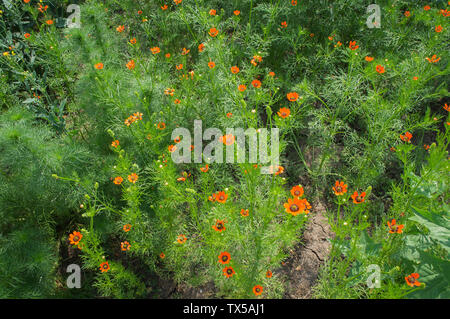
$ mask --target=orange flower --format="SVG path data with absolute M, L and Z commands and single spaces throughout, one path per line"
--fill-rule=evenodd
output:
M 366 56 L 365 59 L 367 62 L 370 62 L 374 60 L 374 58 L 369 56 Z
M 294 7 L 295 6 L 297 5 L 297 0 L 292 0 L 291 3 Z
M 209 13 L 211 16 L 215 16 L 216 14 L 216 10 L 212 9 L 209 11 Z
M 126 232 L 130 231 L 132 226 L 129 224 L 127 224 L 123 226 L 123 230 Z
M 130 182 L 134 184 L 138 179 L 138 175 L 136 173 L 132 173 L 132 174 L 128 176 L 129 183 Z
M 282 22 L 281 23 L 281 28 L 286 28 L 287 27 L 287 23 L 288 22 L 284 21 Z
M 432 8 L 428 5 L 426 5 L 426 7 L 425 5 L 423 9 L 426 11 L 430 10 Z
M 408 17 L 410 16 L 410 11 L 405 11 L 404 14 L 407 18 Z
M 255 79 L 256 80 L 253 80 L 251 84 L 253 85 L 253 87 L 257 88 L 261 87 L 261 82 L 259 80 Z
M 141 15 L 143 13 L 142 10 L 138 10 L 138 15 Z
M 166 128 L 166 124 L 164 122 L 160 122 L 157 124 L 157 128 L 161 130 L 165 129 Z
M 202 52 L 203 51 L 205 46 L 204 43 L 200 43 L 202 44 L 199 44 L 198 49 L 199 52 Z
M 208 197 L 208 200 L 212 202 L 215 202 L 216 200 L 216 195 L 218 194 L 212 194 L 212 195 Z
M 287 93 L 287 99 L 292 102 L 298 101 L 297 100 L 299 96 L 298 93 L 294 92 L 289 92 L 291 93 Z
M 23 0 L 25 1 L 23 2 L 28 4 L 30 1 L 31 0 Z
M 364 202 L 366 194 L 367 193 L 363 192 L 360 194 L 359 195 L 357 191 L 356 191 L 351 195 L 351 199 L 352 197 L 354 203 L 356 204 L 360 204 L 360 203 Z
M 124 25 L 120 25 L 115 29 L 119 32 L 123 32 L 125 28 L 125 26 Z
M 51 25 L 55 22 L 52 20 L 47 20 L 46 23 L 47 25 Z
M 112 142 L 111 145 L 113 147 L 117 148 L 119 145 L 120 144 L 118 140 L 116 140 Z
M 255 55 L 251 61 L 251 64 L 255 66 L 257 66 L 257 62 L 262 62 L 262 57 L 257 55 Z
M 222 136 L 219 138 L 220 142 L 221 142 L 226 145 L 232 145 L 235 141 L 235 137 L 233 135 L 229 134 L 227 135 Z
M 275 73 L 271 71 L 272 72 L 267 73 L 270 75 L 268 76 L 274 77 L 275 75 Z
M 339 40 L 334 47 L 336 47 L 334 48 L 342 46 L 342 44 Z
M 208 172 L 209 168 L 209 165 L 207 164 L 206 163 L 205 167 L 201 167 L 200 170 L 205 173 Z
M 39 6 L 38 10 L 42 13 L 48 9 L 48 5 L 42 6 L 40 3 Z
M 417 81 L 418 79 L 417 75 L 416 77 L 415 75 L 413 78 L 414 81 Z
M 247 88 L 244 84 L 240 84 L 238 87 L 238 89 L 240 92 L 244 92 Z
M 349 43 L 349 47 L 351 50 L 355 50 L 359 48 L 359 45 L 356 45 L 356 41 L 350 41 Z
M 273 173 L 276 175 L 282 174 L 284 171 L 284 167 L 280 166 L 278 166 L 277 171 Z M 269 168 L 271 169 L 271 172 L 273 172 L 273 167 Z
M 126 65 L 126 67 L 130 70 L 134 69 L 135 68 L 135 64 L 134 60 L 130 60 Z
M 225 115 L 229 118 L 233 117 L 232 116 L 232 113 L 230 112 L 229 112 Z
M 216 37 L 218 35 L 219 31 L 215 28 L 211 28 L 209 31 L 209 35 L 212 37 Z
M 215 200 L 220 203 L 225 203 L 228 197 L 228 195 L 223 191 L 221 191 L 215 194 Z
M 136 44 L 137 41 L 136 38 L 132 38 L 132 40 L 131 38 L 129 42 L 132 44 Z
M 290 191 L 293 197 L 302 197 L 304 193 L 304 190 L 302 186 L 298 185 L 297 185 L 293 187 Z
M 423 146 L 425 150 L 429 150 L 430 149 L 430 145 L 424 144 Z
M 405 277 L 405 280 L 408 285 L 412 287 L 416 286 L 420 286 L 422 284 L 416 280 L 420 277 L 418 273 L 411 273 L 409 276 Z
M 115 183 L 113 184 L 119 185 L 123 182 L 123 178 L 119 176 L 117 178 L 116 176 L 113 182 Z
M 100 264 L 100 269 L 102 273 L 105 272 L 107 272 L 110 268 L 110 267 L 107 261 Z
M 174 140 L 175 143 L 179 143 L 181 140 L 181 139 L 178 135 Z
M 225 222 L 226 221 L 221 220 L 217 220 L 215 225 L 212 226 L 212 228 L 218 232 L 222 232 L 222 231 L 226 230 L 225 225 L 224 226 Z
M 231 258 L 229 253 L 227 252 L 221 252 L 219 256 L 218 257 L 220 263 L 223 264 L 228 264 L 230 260 L 230 258 Z
M 163 252 L 158 256 L 162 259 L 166 258 L 165 257 L 165 254 Z
M 101 70 L 99 69 L 103 69 L 104 66 L 103 63 L 97 63 L 95 66 L 95 68 Z
M 240 12 L 239 10 L 235 10 L 234 12 L 233 10 L 233 14 L 236 16 L 237 16 L 241 13 Z
M 280 110 L 276 113 L 282 118 L 287 118 L 290 114 L 290 109 L 288 108 L 282 107 L 284 108 L 280 108 Z
M 230 278 L 234 273 L 235 275 L 235 273 L 234 269 L 230 266 L 229 267 L 225 267 L 223 270 L 223 274 L 228 278 Z
M 171 54 L 170 53 L 166 53 L 165 56 L 166 58 L 170 58 L 171 56 Z
M 269 269 L 266 273 L 266 277 L 268 278 L 271 278 L 273 274 Z
M 445 105 L 443 107 L 446 111 L 450 112 L 450 107 L 449 104 L 448 106 L 446 102 Z
M 83 236 L 80 232 L 74 231 L 73 233 L 69 235 L 69 238 L 70 244 L 74 245 L 78 245 L 81 240 Z
M 124 251 L 130 250 L 131 246 L 128 241 L 123 241 L 125 242 L 121 242 L 121 250 Z
M 404 135 L 400 134 L 400 138 L 402 141 L 410 143 L 411 137 L 412 139 L 412 134 L 410 132 L 406 132 Z
M 152 53 L 152 54 L 156 54 L 160 53 L 160 48 L 156 46 L 151 48 L 150 49 Z
M 179 104 L 182 102 L 178 99 L 175 99 L 174 102 L 175 104 Z
M 213 61 L 209 61 L 211 62 L 208 62 L 208 66 L 211 70 L 212 69 L 215 67 L 215 63 Z
M 175 151 L 177 148 L 175 145 L 169 145 L 168 148 L 169 152 L 171 152 L 171 153 Z
M 263 291 L 263 287 L 259 285 L 257 285 L 253 287 L 253 292 L 256 296 L 261 295 Z
M 441 25 L 439 25 L 435 27 L 435 31 L 438 33 L 440 33 L 443 29 Z
M 181 244 L 184 244 L 185 243 L 187 239 L 185 235 L 181 234 L 177 237 L 177 242 Z
M 345 194 L 347 191 L 347 186 L 349 186 L 342 181 L 341 182 L 337 181 L 336 181 L 334 186 L 332 188 L 336 196 L 340 196 Z
M 183 64 L 178 64 L 180 65 L 176 65 L 176 69 L 179 70 L 183 69 Z
M 440 56 L 438 59 L 437 56 L 438 55 L 433 55 L 431 58 L 431 60 L 428 56 L 426 59 L 429 63 L 436 63 L 440 60 Z
M 184 47 L 181 53 L 181 55 L 186 55 L 191 51 L 185 48 Z
M 385 68 L 381 65 L 377 65 L 376 67 L 376 71 L 380 74 L 384 73 L 385 72 Z
M 247 208 L 246 210 L 242 209 L 241 210 L 240 214 L 244 217 L 250 216 L 249 215 L 249 211 Z
M 389 233 L 399 233 L 399 234 L 403 232 L 404 225 L 402 224 L 398 225 L 397 226 L 395 218 L 394 220 L 393 218 L 391 222 L 387 221 L 387 224 L 389 228 Z
M 307 214 L 309 213 L 308 209 L 312 206 L 310 206 L 306 199 L 292 198 L 294 199 L 289 198 L 287 203 L 284 203 L 284 205 L 286 212 L 294 216 L 296 216 L 299 214 L 303 213 Z
M 182 0 L 173 0 L 176 5 L 181 4 Z
M 161 6 L 161 9 L 164 11 L 168 9 L 168 5 L 166 4 L 163 6 Z
M 230 69 L 233 74 L 235 74 L 239 73 L 240 70 L 239 67 L 235 66 L 231 67 Z
M 31 36 L 31 34 L 29 33 L 25 33 L 24 36 L 26 39 L 30 38 Z

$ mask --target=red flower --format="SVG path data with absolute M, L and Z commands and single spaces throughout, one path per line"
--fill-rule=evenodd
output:
M 209 31 L 209 35 L 212 37 L 214 37 L 218 35 L 219 31 L 215 28 L 211 28 Z
M 400 134 L 400 137 L 402 141 L 410 143 L 411 137 L 412 139 L 412 134 L 410 132 L 406 132 L 404 135 Z
M 218 257 L 220 263 L 223 264 L 228 264 L 230 260 L 230 254 L 227 252 L 221 252 L 219 256 Z
M 391 222 L 387 221 L 387 224 L 389 228 L 389 233 L 399 233 L 399 234 L 403 232 L 404 225 L 402 224 L 398 225 L 397 226 L 395 218 L 394 220 L 393 218 Z
M 422 284 L 416 280 L 420 277 L 418 273 L 411 273 L 409 276 L 405 277 L 405 280 L 408 285 L 412 287 L 416 286 L 420 286 Z
M 360 203 L 364 202 L 366 194 L 367 193 L 363 192 L 360 194 L 359 195 L 357 191 L 356 191 L 351 195 L 351 199 L 352 197 L 354 203 L 356 204 L 360 204 Z
M 110 268 L 110 267 L 107 261 L 104 262 L 100 264 L 100 268 L 101 272 L 107 272 Z
M 222 232 L 222 231 L 226 230 L 225 225 L 224 226 L 225 222 L 226 221 L 221 220 L 217 220 L 215 225 L 212 226 L 212 228 L 218 232 Z
M 377 65 L 376 67 L 376 71 L 380 74 L 384 73 L 385 72 L 385 68 L 381 65 Z
M 340 196 L 347 192 L 347 186 L 349 186 L 342 181 L 341 182 L 337 181 L 335 182 L 335 186 L 332 188 L 336 196 Z
M 356 45 L 356 41 L 350 41 L 349 43 L 349 47 L 351 50 L 355 50 L 359 48 L 359 45 Z
M 259 285 L 255 285 L 257 286 L 254 286 L 252 290 L 253 290 L 253 292 L 256 296 L 261 295 L 263 291 L 263 287 Z
M 258 80 L 256 79 L 252 81 L 252 85 L 256 88 L 262 87 L 261 86 L 261 82 Z

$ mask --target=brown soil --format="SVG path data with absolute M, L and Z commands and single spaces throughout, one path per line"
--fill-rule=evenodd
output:
M 317 279 L 320 267 L 327 258 L 331 248 L 331 243 L 327 240 L 333 237 L 328 221 L 325 215 L 326 211 L 324 205 L 319 201 L 313 204 L 314 211 L 311 213 L 309 221 L 303 234 L 303 241 L 291 251 L 291 255 L 281 270 L 286 277 L 287 286 L 284 298 L 301 299 L 306 299 L 311 298 L 312 292 L 312 288 L 315 284 Z

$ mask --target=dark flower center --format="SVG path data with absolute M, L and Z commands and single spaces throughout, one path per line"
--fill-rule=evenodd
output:
M 216 227 L 219 229 L 223 229 L 224 226 L 223 223 L 219 222 L 220 223 L 217 223 Z
M 228 270 L 227 268 L 227 273 L 228 275 L 232 275 L 233 271 L 230 267 Z
M 73 241 L 76 241 L 74 242 L 81 240 L 78 238 L 80 237 L 76 235 L 73 237 Z
M 227 255 L 223 255 L 222 257 L 222 261 L 225 262 L 228 260 L 228 256 Z
M 290 210 L 294 212 L 297 212 L 299 210 L 299 206 L 295 204 L 294 204 L 290 206 Z

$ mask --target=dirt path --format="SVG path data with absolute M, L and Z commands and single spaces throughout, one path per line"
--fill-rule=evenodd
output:
M 302 299 L 311 298 L 311 288 L 314 286 L 318 276 L 319 268 L 326 259 L 332 246 L 328 240 L 333 237 L 328 221 L 325 215 L 326 211 L 324 206 L 319 200 L 311 206 L 313 206 L 309 221 L 303 234 L 303 241 L 291 251 L 291 256 L 286 262 L 282 270 L 283 273 L 286 277 L 287 286 L 285 298 Z

